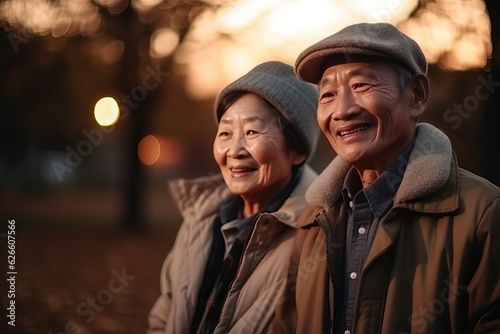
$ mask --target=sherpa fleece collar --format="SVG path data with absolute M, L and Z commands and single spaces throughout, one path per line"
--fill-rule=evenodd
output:
M 395 203 L 400 203 L 413 200 L 429 194 L 443 187 L 448 179 L 450 174 L 453 155 L 451 144 L 447 136 L 437 128 L 427 123 L 421 123 L 417 125 L 417 134 L 414 148 L 410 156 L 406 170 L 404 174 L 402 182 L 395 196 Z M 306 199 L 309 204 L 327 210 L 331 208 L 339 198 L 345 177 L 351 166 L 337 156 L 325 169 L 312 184 L 306 192 Z
M 169 189 L 173 200 L 185 221 L 200 221 L 218 212 L 221 206 L 231 194 L 221 174 L 218 174 L 190 179 L 175 179 L 168 182 Z M 271 213 L 279 221 L 292 227 L 296 227 L 296 222 L 298 218 L 307 205 L 304 199 L 304 194 L 309 186 L 317 176 L 316 172 L 307 164 L 303 166 L 302 174 L 299 182 L 290 195 L 278 211 Z

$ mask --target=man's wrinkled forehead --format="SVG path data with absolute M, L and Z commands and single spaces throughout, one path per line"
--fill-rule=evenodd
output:
M 322 77 L 318 84 L 318 89 L 332 78 L 327 75 L 327 70 L 329 73 L 333 69 L 339 65 L 353 63 L 362 63 L 367 65 L 362 68 L 355 68 L 350 71 L 351 76 L 359 75 L 363 75 L 373 79 L 378 79 L 377 71 L 375 65 L 380 64 L 386 65 L 397 64 L 402 65 L 392 59 L 382 57 L 361 55 L 353 54 L 338 54 L 340 55 L 335 55 L 330 58 L 326 59 L 322 67 Z

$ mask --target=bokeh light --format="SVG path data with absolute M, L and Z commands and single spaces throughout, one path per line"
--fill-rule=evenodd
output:
M 491 53 L 490 28 L 489 19 L 483 0 L 458 1 L 438 0 L 427 2 L 412 0 L 357 0 L 355 7 L 351 2 L 340 0 L 298 0 L 294 1 L 278 0 L 259 1 L 242 0 L 235 3 L 230 3 L 212 11 L 207 11 L 198 17 L 175 56 L 175 60 L 185 73 L 189 97 L 197 99 L 205 99 L 215 95 L 226 85 L 248 71 L 259 63 L 271 59 L 280 60 L 292 65 L 300 52 L 312 44 L 332 34 L 348 25 L 361 22 L 386 22 L 394 24 L 420 44 L 429 62 L 451 70 L 465 70 L 484 68 Z
M 60 37 L 64 35 L 73 36 L 80 34 L 87 35 L 92 35 L 99 29 L 101 22 L 101 18 L 98 8 L 88 1 L 61 0 L 56 2 L 41 0 L 31 0 L 29 1 L 4 1 L 0 3 L 0 12 L 5 19 L 13 26 L 21 26 L 31 34 L 45 36 L 51 34 L 55 37 Z
M 174 30 L 167 28 L 162 28 L 164 29 L 159 29 L 154 32 L 151 37 L 150 48 L 150 53 L 152 57 L 157 58 L 161 58 L 170 55 L 177 46 L 179 42 L 179 35 Z
M 312 43 L 320 40 L 350 24 L 363 21 L 373 22 L 385 20 L 394 24 L 411 14 L 418 4 L 418 0 L 400 0 L 396 4 L 380 0 L 363 1 L 363 6 L 352 6 L 352 3 L 345 1 L 319 0 L 312 2 L 308 0 L 297 0 L 292 2 L 283 0 L 272 0 L 264 1 L 242 0 L 222 7 L 216 11 L 206 11 L 196 19 L 192 29 L 177 53 L 175 60 L 185 71 L 189 96 L 196 99 L 204 99 L 215 95 L 227 84 L 248 71 L 259 63 L 270 59 L 279 60 L 292 64 L 299 53 Z
M 138 155 L 141 162 L 145 165 L 152 165 L 157 162 L 160 156 L 160 144 L 157 138 L 153 135 L 147 135 L 139 142 L 138 149 Z
M 167 14 L 154 29 L 149 41 L 149 56 L 155 60 L 173 55 L 186 78 L 187 90 L 191 98 L 204 99 L 213 97 L 227 84 L 247 72 L 258 63 L 271 59 L 279 60 L 293 64 L 298 54 L 309 45 L 351 24 L 361 22 L 388 22 L 394 24 L 420 44 L 429 62 L 451 70 L 466 70 L 484 68 L 492 52 L 489 18 L 483 0 L 454 1 L 444 0 L 424 1 L 420 0 L 358 0 L 354 3 L 343 0 L 269 0 L 265 1 L 245 0 L 232 1 L 210 0 L 203 6 L 196 6 L 192 8 L 204 8 L 200 15 L 193 16 L 193 22 L 189 18 L 188 5 L 185 9 L 181 3 L 159 0 L 108 0 L 84 1 L 62 0 L 55 2 L 42 0 L 0 2 L 0 18 L 14 27 L 23 27 L 29 34 L 58 36 L 95 35 L 106 28 L 99 6 L 103 6 L 112 14 L 121 13 L 128 4 L 140 13 L 139 18 L 150 23 L 158 19 L 160 13 Z M 111 40 L 95 43 L 102 59 L 107 64 L 114 64 L 120 60 L 124 51 L 124 42 Z M 187 21 L 192 25 L 180 44 L 179 31 L 184 28 Z M 95 54 L 94 48 L 88 48 Z
M 144 137 L 139 143 L 137 152 L 140 161 L 145 165 L 163 170 L 166 168 L 173 168 L 181 166 L 185 162 L 187 149 L 183 141 L 177 138 L 167 137 L 156 134 L 154 135 L 151 134 Z
M 120 114 L 120 110 L 118 104 L 114 98 L 110 97 L 102 97 L 95 105 L 94 112 L 94 116 L 98 124 L 102 126 L 110 126 L 116 123 L 118 119 Z

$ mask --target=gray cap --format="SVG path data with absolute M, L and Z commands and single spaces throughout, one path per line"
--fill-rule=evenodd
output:
M 426 74 L 428 66 L 425 56 L 417 43 L 392 25 L 387 23 L 362 23 L 351 25 L 305 49 L 298 57 L 295 64 L 295 70 L 299 78 L 307 82 L 318 83 L 321 79 L 326 65 L 326 61 L 334 56 L 341 56 L 339 63 L 349 62 L 352 55 L 362 55 L 382 57 L 394 60 L 408 67 L 414 74 L 419 73 Z
M 224 88 L 219 94 L 215 103 L 215 115 L 218 123 L 224 112 L 222 109 L 222 101 L 230 94 L 236 92 L 247 92 L 256 94 L 272 104 L 291 125 L 295 133 L 307 150 L 307 155 L 310 156 L 314 151 L 319 133 L 319 130 L 316 119 L 316 113 L 318 98 L 317 88 L 313 85 L 300 81 L 296 76 L 292 66 L 278 61 L 270 61 L 258 65 L 249 72 Z

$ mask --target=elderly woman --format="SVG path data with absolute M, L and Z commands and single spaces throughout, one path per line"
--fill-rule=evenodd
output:
M 275 306 L 282 301 L 280 293 L 285 289 L 287 268 L 293 238 L 296 232 L 295 221 L 306 206 L 304 193 L 317 175 L 305 164 L 314 149 L 319 132 L 316 123 L 317 90 L 314 86 L 298 80 L 291 66 L 280 62 L 272 61 L 260 65 L 222 90 L 217 99 L 215 109 L 218 128 L 213 147 L 213 152 L 222 174 L 191 180 L 179 180 L 171 183 L 171 190 L 184 219 L 172 250 L 166 258 L 161 273 L 161 295 L 153 307 L 149 316 L 149 333 L 263 333 L 269 330 L 273 319 Z

